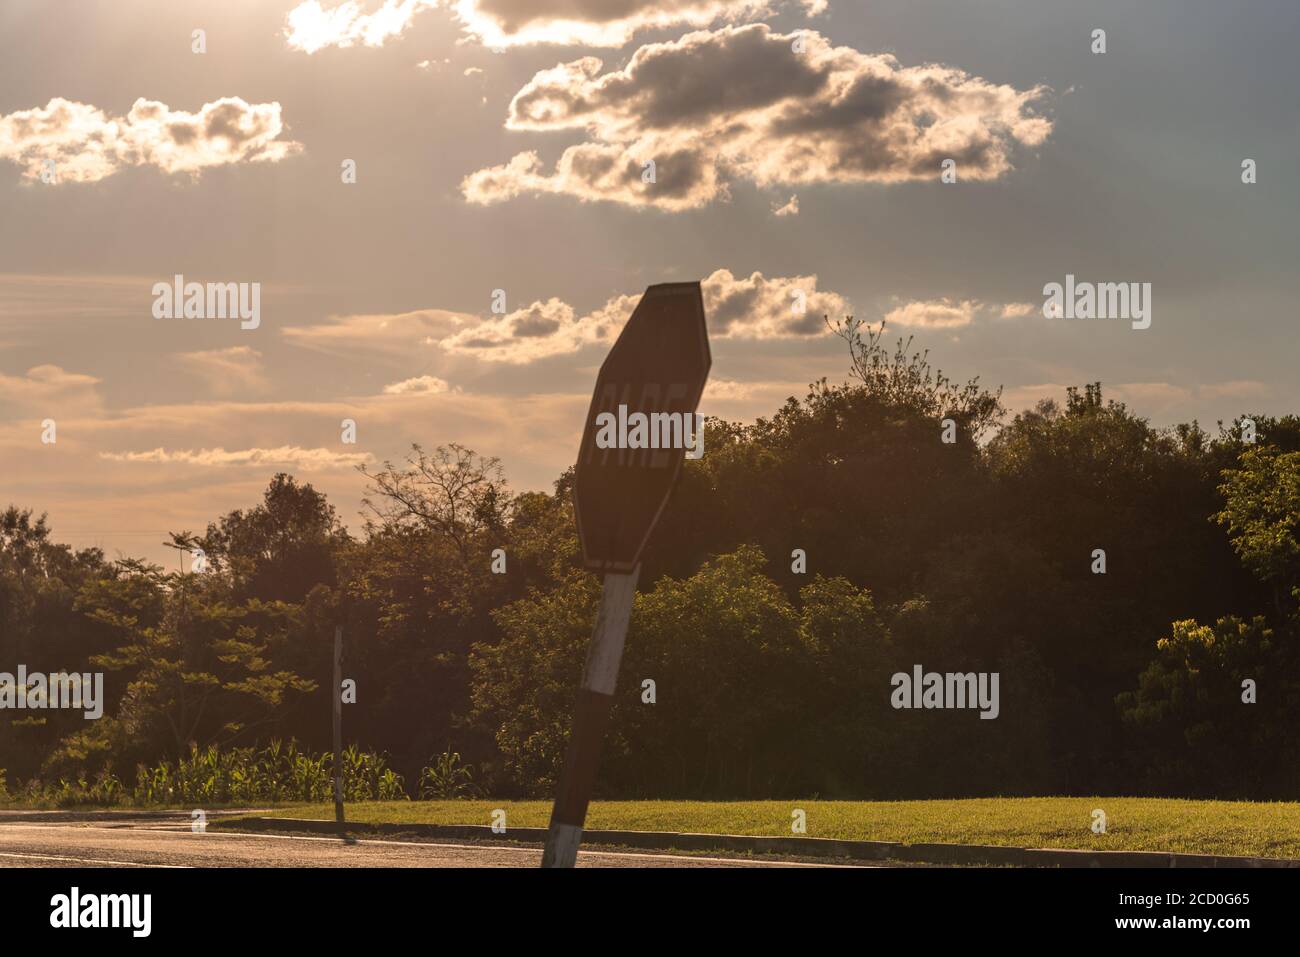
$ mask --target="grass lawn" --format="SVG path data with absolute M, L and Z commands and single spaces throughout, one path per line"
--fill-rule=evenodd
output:
M 586 821 L 589 829 L 649 830 L 750 835 L 790 835 L 792 809 L 801 808 L 807 813 L 807 837 L 1005 845 L 1023 847 L 1169 851 L 1274 857 L 1300 857 L 1300 803 L 1267 803 L 1107 797 L 1076 798 L 1044 797 L 886 802 L 840 801 L 745 801 L 741 802 L 619 801 L 592 802 Z M 455 800 L 348 804 L 346 811 L 349 821 L 372 823 L 490 824 L 493 808 L 506 809 L 508 827 L 546 827 L 551 809 L 550 801 Z M 333 804 L 282 806 L 267 814 L 279 817 L 333 819 Z M 1108 820 L 1105 835 L 1091 832 L 1092 810 L 1102 808 Z

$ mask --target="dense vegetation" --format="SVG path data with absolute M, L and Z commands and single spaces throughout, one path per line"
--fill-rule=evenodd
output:
M 710 420 L 704 459 L 689 462 L 645 558 L 599 790 L 607 797 L 928 797 L 1109 793 L 1300 799 L 1300 418 L 1251 415 L 1209 434 L 1194 424 L 1158 430 L 1091 384 L 1008 420 L 995 393 L 933 373 L 925 355 L 884 348 L 879 334 L 848 321 L 836 327 L 850 345 L 853 377 L 843 385 L 813 384 L 808 395 L 749 425 Z M 580 566 L 567 472 L 548 493 L 511 493 L 497 463 L 452 443 L 372 471 L 365 527 L 349 535 L 323 494 L 285 474 L 274 476 L 260 505 L 223 516 L 201 533 L 172 535 L 177 549 L 204 551 L 207 571 L 183 573 L 61 545 L 43 517 L 14 505 L 0 517 L 0 671 L 104 671 L 107 705 L 98 722 L 71 711 L 0 711 L 0 761 L 11 791 L 148 779 L 161 766 L 175 779 L 198 761 L 233 796 L 230 768 L 257 763 L 273 740 L 296 740 L 305 754 L 329 750 L 332 628 L 345 624 L 345 674 L 357 682 L 357 703 L 344 706 L 346 740 L 388 758 L 373 793 L 544 795 L 555 778 L 600 587 Z M 1002 715 L 990 722 L 969 711 L 892 711 L 889 676 L 919 663 L 934 671 L 999 671 Z M 490 571 L 495 548 L 507 552 L 506 574 Z M 943 418 L 957 423 L 956 443 L 941 442 Z M 807 574 L 792 572 L 792 550 L 807 553 Z M 1258 703 L 1243 703 L 1243 680 L 1256 682 Z M 1106 550 L 1106 574 L 1094 574 L 1094 549 Z M 643 680 L 655 681 L 655 704 L 643 703 Z

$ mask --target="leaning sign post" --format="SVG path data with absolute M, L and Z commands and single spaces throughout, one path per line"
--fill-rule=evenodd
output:
M 696 413 L 711 363 L 700 283 L 690 282 L 649 286 L 601 367 L 582 435 L 574 481 L 574 501 L 585 566 L 603 575 L 602 598 L 588 652 L 542 861 L 542 867 L 574 867 L 598 766 L 636 588 L 641 553 L 681 471 L 687 448 L 703 450 Z

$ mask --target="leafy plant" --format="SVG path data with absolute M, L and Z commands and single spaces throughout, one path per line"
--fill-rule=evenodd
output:
M 474 780 L 473 770 L 462 763 L 460 754 L 449 749 L 430 759 L 431 764 L 422 769 L 419 782 L 419 795 L 422 800 L 439 799 L 470 798 L 480 796 L 483 791 Z

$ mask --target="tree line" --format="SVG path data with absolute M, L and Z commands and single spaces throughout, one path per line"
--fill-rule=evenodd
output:
M 709 419 L 704 458 L 688 462 L 645 555 L 598 790 L 603 797 L 919 797 L 1109 793 L 1287 799 L 1300 791 L 1300 416 L 1244 415 L 1210 433 L 1194 423 L 1158 429 L 1091 383 L 1009 418 L 997 390 L 948 380 L 922 352 L 848 319 L 833 325 L 850 350 L 847 382 L 818 384 L 750 425 Z M 396 781 L 452 780 L 500 797 L 549 794 L 557 777 L 600 587 L 581 566 L 568 470 L 549 492 L 512 492 L 497 461 L 450 443 L 366 470 L 365 522 L 351 534 L 322 493 L 284 473 L 272 478 L 260 504 L 219 517 L 200 532 L 176 531 L 168 544 L 206 557 L 202 574 L 59 544 L 45 517 L 13 504 L 0 517 L 0 670 L 105 671 L 105 716 L 88 722 L 77 712 L 0 710 L 0 762 L 11 788 L 73 780 L 145 780 L 144 768 L 185 768 L 289 740 L 306 753 L 329 750 L 333 627 L 345 627 L 345 675 L 356 681 L 357 701 L 343 709 L 346 741 L 386 759 Z M 919 663 L 932 670 L 1000 673 L 1000 717 L 987 722 L 971 711 L 893 711 L 889 677 Z M 492 572 L 494 549 L 506 552 L 505 574 Z

